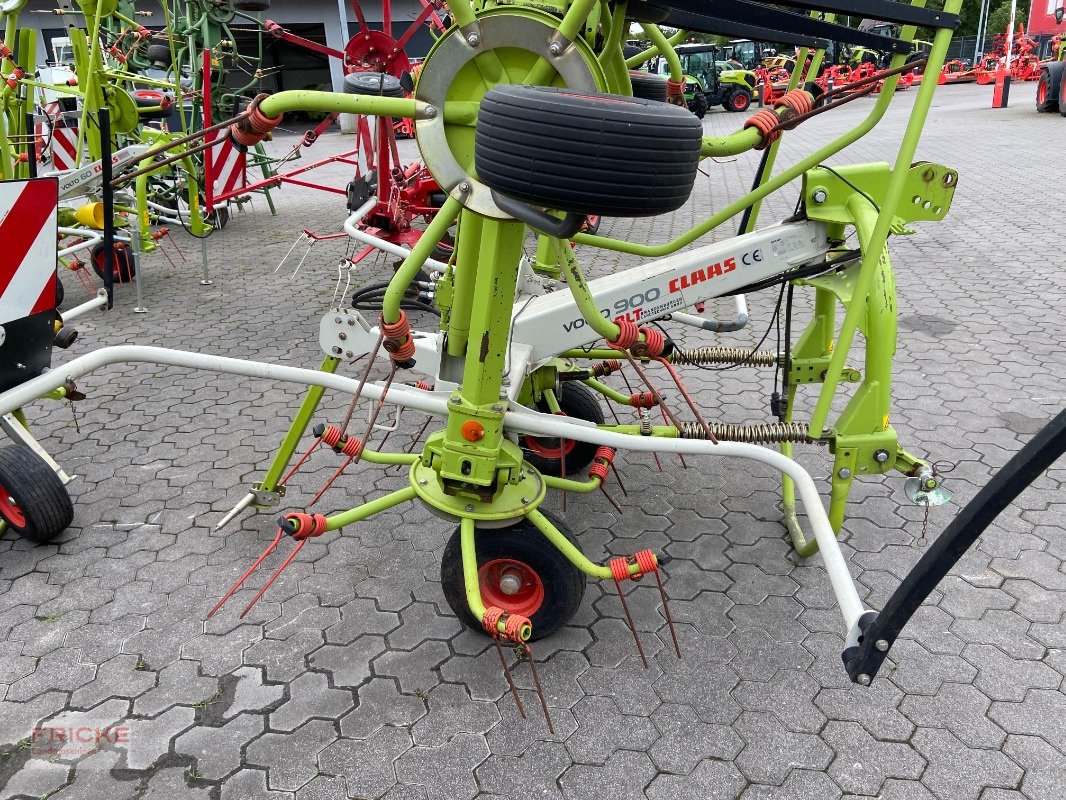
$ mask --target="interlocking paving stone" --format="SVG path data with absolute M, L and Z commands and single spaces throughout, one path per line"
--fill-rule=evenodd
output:
M 653 798 L 956 800 L 1062 800 L 1066 771 L 1063 691 L 1066 674 L 1064 469 L 1058 464 L 1006 509 L 908 626 L 871 688 L 850 685 L 841 666 L 842 626 L 820 558 L 790 556 L 779 520 L 778 480 L 769 468 L 733 461 L 664 459 L 661 473 L 648 455 L 618 454 L 630 494 L 620 519 L 599 495 L 569 497 L 566 519 L 595 560 L 649 546 L 671 554 L 666 583 L 685 659 L 675 659 L 655 588 L 647 582 L 627 588 L 651 669 L 642 670 L 612 586 L 588 585 L 585 603 L 562 634 L 536 644 L 557 734 L 548 734 L 526 665 L 514 670 L 530 718 L 520 719 L 489 641 L 452 620 L 440 590 L 438 557 L 452 527 L 413 505 L 313 541 L 242 623 L 236 616 L 265 580 L 277 557 L 210 623 L 202 617 L 273 536 L 273 515 L 247 516 L 217 534 L 209 530 L 268 465 L 300 394 L 263 381 L 125 364 L 78 381 L 91 397 L 78 408 L 80 435 L 62 404 L 30 404 L 34 431 L 77 479 L 71 485 L 76 523 L 53 543 L 38 547 L 5 533 L 0 548 L 0 796 L 38 797 L 70 778 L 53 797 L 322 800 L 352 796 L 412 800 L 436 797 L 533 798 L 646 796 Z M 1065 295 L 1055 254 L 1066 250 L 1066 230 L 1030 204 L 1062 196 L 1060 175 L 1017 145 L 1059 121 L 1032 113 L 1033 83 L 1014 85 L 1009 109 L 990 111 L 988 87 L 954 86 L 939 91 L 918 155 L 960 168 L 959 190 L 949 218 L 892 241 L 901 319 L 891 420 L 907 450 L 956 465 L 948 480 L 955 499 L 928 515 L 930 541 L 993 474 L 1062 404 Z M 279 214 L 272 218 L 258 199 L 208 243 L 215 285 L 198 286 L 198 246 L 173 268 L 156 254 L 142 262 L 148 315 L 133 315 L 133 286 L 118 286 L 114 313 L 79 319 L 80 342 L 53 357 L 56 364 L 109 343 L 150 343 L 301 366 L 319 364 L 318 319 L 332 297 L 343 242 L 317 244 L 297 279 L 270 272 L 305 225 L 337 231 L 345 212 L 335 196 L 291 186 L 276 194 Z M 866 602 L 878 609 L 921 553 L 922 509 L 907 504 L 895 475 L 856 483 L 841 546 Z M 42 768 L 16 748 L 43 719 L 124 707 L 135 741 L 128 758 L 121 748 Z M 706 165 L 689 205 L 671 215 L 639 221 L 603 219 L 603 233 L 646 242 L 665 242 L 744 192 L 758 161 L 751 154 Z M 765 421 L 769 376 L 763 371 L 692 372 L 688 386 L 710 416 L 727 421 Z M 779 170 L 869 111 L 860 101 L 788 133 L 778 158 Z M 403 474 L 360 464 L 322 502 L 331 511 L 401 487 Z M 886 160 L 916 92 L 904 92 L 874 135 L 855 144 L 839 163 Z M 771 319 L 773 296 L 749 295 L 750 327 L 718 338 L 679 331 L 680 343 L 754 347 Z M 290 484 L 285 507 L 300 508 L 336 467 L 336 459 L 318 452 Z M 594 278 L 640 260 L 582 247 L 577 256 Z M 763 225 L 791 215 L 795 194 L 768 199 Z M 816 479 L 830 473 L 824 449 L 796 448 Z M 348 399 L 328 393 L 316 421 L 341 420 Z M 713 111 L 703 121 L 710 135 L 735 130 L 737 116 Z M 387 278 L 387 259 L 360 264 L 358 283 Z M 389 442 L 403 448 L 423 422 L 411 413 Z M 315 148 L 338 153 L 351 139 L 328 132 Z M 1007 192 L 1003 207 L 1028 211 L 989 216 L 989 198 Z M 299 132 L 279 133 L 270 151 L 282 153 L 298 139 Z M 201 780 L 188 775 L 196 747 L 205 753 Z M 351 167 L 332 165 L 324 172 L 343 186 Z M 732 313 L 731 301 L 708 304 L 720 318 Z M 807 321 L 801 290 L 793 330 Z M 402 161 L 415 159 L 414 144 L 401 141 Z M 412 313 L 415 327 L 431 329 L 435 322 Z

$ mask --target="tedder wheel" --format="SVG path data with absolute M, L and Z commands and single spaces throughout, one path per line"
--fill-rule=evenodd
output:
M 531 641 L 546 637 L 566 624 L 578 610 L 584 595 L 586 578 L 530 521 L 523 519 L 513 526 L 493 529 L 478 528 L 475 535 L 479 580 L 483 603 L 528 617 L 532 625 Z M 460 529 L 456 528 L 445 547 L 441 564 L 442 589 L 447 603 L 458 618 L 474 630 L 483 631 L 481 621 L 474 618 L 467 604 L 462 566 Z M 576 539 L 563 523 L 542 510 L 545 517 L 577 547 Z
M 127 244 L 117 241 L 113 246 L 114 254 L 112 262 L 113 279 L 115 283 L 127 283 L 134 279 L 135 273 L 135 266 L 131 250 Z M 104 279 L 104 259 L 105 249 L 102 242 L 91 249 L 91 259 L 94 270 L 100 279 Z
M 154 65 L 159 65 L 163 68 L 169 67 L 171 63 L 171 52 L 169 46 L 164 44 L 149 44 L 146 51 L 147 60 Z
M 21 445 L 8 445 L 0 448 L 0 518 L 23 537 L 38 543 L 48 542 L 65 530 L 73 520 L 73 506 L 62 481 L 47 463 L 29 448 Z
M 57 275 L 56 286 L 56 307 L 57 309 L 61 307 L 65 298 L 65 288 L 62 282 Z
M 1066 62 L 1056 62 L 1060 68 L 1060 75 L 1058 95 L 1059 109 L 1061 115 L 1066 117 Z
M 730 111 L 737 112 L 744 112 L 751 106 L 752 96 L 746 89 L 738 88 L 731 93 L 727 100 L 726 106 Z
M 1052 62 L 1042 68 L 1039 76 L 1036 97 L 1037 112 L 1053 112 L 1059 110 L 1060 88 L 1066 68 L 1066 62 Z
M 580 472 L 592 462 L 598 445 L 585 442 L 546 437 L 535 437 L 527 435 L 522 437 L 521 444 L 527 461 L 540 472 L 555 476 L 561 476 L 562 459 L 565 455 L 566 476 L 581 478 Z M 564 383 L 558 399 L 560 408 L 565 415 L 600 425 L 604 423 L 605 418 L 595 392 L 580 384 L 570 381 Z M 537 407 L 541 412 L 550 413 L 546 403 L 540 402 Z
M 240 11 L 249 12 L 259 12 L 269 10 L 270 6 L 270 0 L 235 0 L 234 4 L 234 8 Z
M 614 95 L 575 92 L 560 88 L 518 85 L 499 85 L 490 90 L 481 101 L 475 136 L 475 170 L 481 181 L 493 191 L 532 205 L 575 214 L 627 217 L 648 217 L 676 210 L 688 200 L 696 176 L 703 131 L 701 122 L 685 109 L 657 101 Z
M 698 118 L 704 118 L 709 108 L 709 102 L 705 94 L 699 88 L 694 89 L 693 98 L 688 105 L 689 110 Z
M 637 70 L 630 70 L 629 73 L 634 97 L 663 102 L 667 102 L 667 83 L 663 78 L 645 71 Z

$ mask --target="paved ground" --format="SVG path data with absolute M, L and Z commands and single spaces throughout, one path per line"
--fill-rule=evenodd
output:
M 205 624 L 205 613 L 272 535 L 272 515 L 247 518 L 218 534 L 212 526 L 264 469 L 299 399 L 292 389 L 263 382 L 130 365 L 90 377 L 75 420 L 67 407 L 37 404 L 30 410 L 45 443 L 74 474 L 75 523 L 57 544 L 34 547 L 7 534 L 0 541 L 0 798 L 301 798 L 670 798 L 832 798 L 1050 800 L 1066 796 L 1066 571 L 1066 509 L 1061 462 L 1008 509 L 924 606 L 870 689 L 849 684 L 840 663 L 841 629 L 820 559 L 798 560 L 784 543 L 774 476 L 747 463 L 670 463 L 661 474 L 646 457 L 620 458 L 631 493 L 621 520 L 599 495 L 571 499 L 566 519 L 594 559 L 650 546 L 673 555 L 667 583 L 686 658 L 673 658 L 653 588 L 641 585 L 630 598 L 652 666 L 642 671 L 614 594 L 592 584 L 572 625 L 536 649 L 557 732 L 549 736 L 538 713 L 521 722 L 485 638 L 462 629 L 443 605 L 437 564 L 450 527 L 414 505 L 313 542 L 243 623 L 233 609 Z M 1063 207 L 1062 163 L 1033 143 L 1062 139 L 1066 120 L 1034 114 L 1032 84 L 1015 87 L 1010 110 L 990 111 L 988 87 L 947 87 L 939 95 L 919 156 L 957 166 L 962 176 L 951 217 L 894 243 L 901 315 L 894 423 L 911 451 L 956 465 L 949 484 L 956 499 L 929 517 L 930 538 L 1063 403 L 1065 297 L 1061 277 L 1066 228 L 1049 208 Z M 122 287 L 114 313 L 81 323 L 82 339 L 68 357 L 113 343 L 158 344 L 304 366 L 317 364 L 317 324 L 333 295 L 339 246 L 318 245 L 294 280 L 274 268 L 302 227 L 337 231 L 343 210 L 337 196 L 289 189 L 279 195 L 279 214 L 245 213 L 209 242 L 214 286 L 199 286 L 195 242 L 179 239 L 190 263 L 173 267 L 156 255 L 146 263 L 148 316 L 135 315 L 132 287 Z M 922 511 L 907 504 L 899 477 L 864 482 L 855 492 L 843 548 L 867 602 L 877 608 L 921 552 Z M 657 243 L 738 194 L 754 170 L 751 158 L 708 164 L 690 206 L 665 219 L 609 222 L 605 230 Z M 769 375 L 731 371 L 690 376 L 710 414 L 734 423 L 766 419 Z M 27 740 L 35 726 L 87 728 L 126 725 L 130 741 L 67 758 L 36 757 Z M 359 467 L 340 481 L 320 510 L 347 507 L 402 484 L 398 473 Z M 910 92 L 873 135 L 831 163 L 888 159 L 914 97 Z M 785 163 L 867 113 L 863 99 L 839 114 L 823 116 L 786 139 Z M 765 330 L 776 294 L 750 296 L 753 324 L 724 342 L 752 347 Z M 286 500 L 299 508 L 336 465 L 324 456 L 295 482 Z M 788 215 L 796 195 L 789 191 L 765 211 L 764 222 Z M 812 448 L 800 456 L 824 486 L 825 454 Z M 708 131 L 728 131 L 739 118 L 719 111 L 706 118 Z M 391 441 L 403 447 L 422 422 L 411 414 Z M 337 420 L 346 401 L 331 397 L 319 419 Z M 619 263 L 582 251 L 597 275 Z M 527 705 L 536 708 L 527 671 L 516 671 Z M 360 271 L 359 283 L 385 275 L 383 260 Z M 321 152 L 341 146 L 337 137 L 325 137 Z

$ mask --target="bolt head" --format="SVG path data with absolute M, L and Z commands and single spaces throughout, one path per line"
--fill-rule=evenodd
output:
M 424 479 L 420 479 L 419 478 L 418 483 L 420 486 L 424 486 L 428 485 L 428 480 Z
M 875 648 L 879 651 L 883 652 L 887 652 L 890 646 L 887 640 L 880 639 L 875 642 Z
M 509 571 L 500 576 L 499 583 L 499 588 L 501 592 L 507 595 L 513 595 L 518 593 L 522 587 L 522 580 L 520 576 L 513 572 Z
M 461 404 L 461 400 L 458 396 L 454 396 L 450 398 L 449 403 L 455 405 Z
M 338 316 L 339 317 L 335 317 L 335 323 L 339 324 L 342 323 L 342 317 Z
M 343 341 L 347 339 L 347 334 L 343 332 L 339 333 L 338 338 Z
M 460 192 L 466 194 L 464 193 L 469 193 L 471 189 L 471 185 L 467 182 L 462 182 L 458 187 Z
M 337 346 L 333 346 L 335 347 L 331 348 L 331 352 L 336 355 L 340 355 L 342 352 L 342 348 L 341 348 Z
M 828 197 L 827 192 L 823 189 L 819 188 L 814 191 L 812 195 L 812 201 L 817 204 L 823 204 L 827 201 Z
M 433 106 L 427 106 L 424 112 L 424 116 L 429 119 L 434 119 L 437 115 L 437 109 Z
M 474 508 L 473 504 L 466 504 L 464 508 L 466 512 L 473 512 Z
M 875 452 L 874 457 L 875 461 L 879 463 L 883 463 L 887 462 L 889 458 L 889 454 L 887 450 L 882 449 Z
M 530 503 L 530 499 L 526 497 L 521 497 L 520 502 L 524 505 L 529 505 Z
M 561 54 L 563 49 L 561 44 L 557 42 L 552 42 L 549 47 L 549 53 L 554 56 L 557 56 Z
M 871 677 L 866 674 L 860 674 L 858 677 L 858 683 L 864 686 L 869 686 L 871 682 Z
M 845 467 L 840 469 L 837 474 L 840 479 L 847 479 L 851 477 L 851 470 Z
M 472 33 L 467 36 L 467 42 L 473 47 L 479 46 L 480 42 L 480 37 L 477 33 Z

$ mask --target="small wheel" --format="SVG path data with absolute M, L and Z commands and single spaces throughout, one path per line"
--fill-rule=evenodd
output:
M 29 448 L 21 445 L 8 445 L 0 448 L 0 518 L 21 535 L 34 542 L 43 543 L 52 540 L 71 524 L 74 513 L 73 506 L 62 481 L 47 463 Z
M 170 114 L 169 108 L 160 107 L 168 101 L 168 97 L 162 92 L 154 90 L 136 90 L 133 95 L 138 108 L 138 113 L 142 121 L 158 121 L 167 119 Z
M 234 4 L 234 8 L 240 11 L 249 12 L 261 12 L 270 9 L 270 0 L 235 0 Z
M 586 219 L 581 231 L 583 233 L 590 235 L 597 235 L 601 224 L 602 218 L 597 215 L 589 215 Z
M 727 99 L 726 107 L 731 111 L 736 112 L 744 112 L 751 106 L 752 96 L 746 89 L 738 88 L 731 93 Z
M 629 74 L 634 97 L 663 102 L 667 102 L 668 93 L 666 80 L 657 75 L 641 70 L 630 70 Z
M 598 446 L 587 442 L 546 437 L 534 437 L 527 434 L 520 442 L 527 461 L 539 471 L 552 476 L 561 476 L 564 456 L 567 476 L 578 476 L 592 461 Z M 583 385 L 571 381 L 564 383 L 558 399 L 560 408 L 565 415 L 600 425 L 604 423 L 605 418 L 596 393 Z M 538 410 L 550 413 L 546 403 L 539 403 Z
M 391 75 L 379 72 L 363 71 L 350 73 L 344 77 L 344 90 L 346 94 L 367 95 L 401 98 L 406 96 L 399 80 Z
M 170 66 L 171 62 L 171 52 L 169 46 L 164 44 L 149 44 L 146 50 L 146 59 L 154 65 L 158 65 L 164 69 Z
M 57 275 L 56 286 L 56 308 L 62 307 L 65 297 L 65 288 L 62 282 Z
M 129 247 L 124 243 L 118 242 L 113 245 L 112 273 L 114 283 L 127 283 L 133 280 L 135 275 L 135 264 Z M 100 279 L 104 279 L 104 261 L 105 249 L 102 242 L 91 249 L 91 259 L 94 270 Z
M 626 96 L 576 92 L 543 86 L 501 85 L 490 90 L 481 101 L 475 136 L 475 170 L 481 181 L 494 191 L 530 205 L 576 214 L 627 217 L 644 217 L 667 213 L 685 205 L 695 181 L 703 132 L 701 123 L 686 110 L 666 103 Z
M 528 520 L 524 519 L 515 525 L 498 529 L 477 529 L 475 536 L 479 582 L 483 603 L 528 617 L 532 626 L 531 641 L 546 637 L 566 624 L 580 608 L 585 589 L 586 577 Z M 458 619 L 473 630 L 484 631 L 480 620 L 475 619 L 467 604 L 462 565 L 460 528 L 456 528 L 446 545 L 442 556 L 441 571 L 442 588 L 446 601 Z M 563 523 L 546 512 L 541 512 L 573 545 L 578 546 L 576 539 Z
M 209 214 L 205 217 L 205 221 L 215 230 L 221 230 L 226 226 L 230 218 L 228 207 L 224 206 L 218 206 Z
M 705 94 L 698 88 L 694 90 L 692 101 L 687 104 L 689 109 L 698 119 L 703 119 L 709 109 L 709 102 Z

